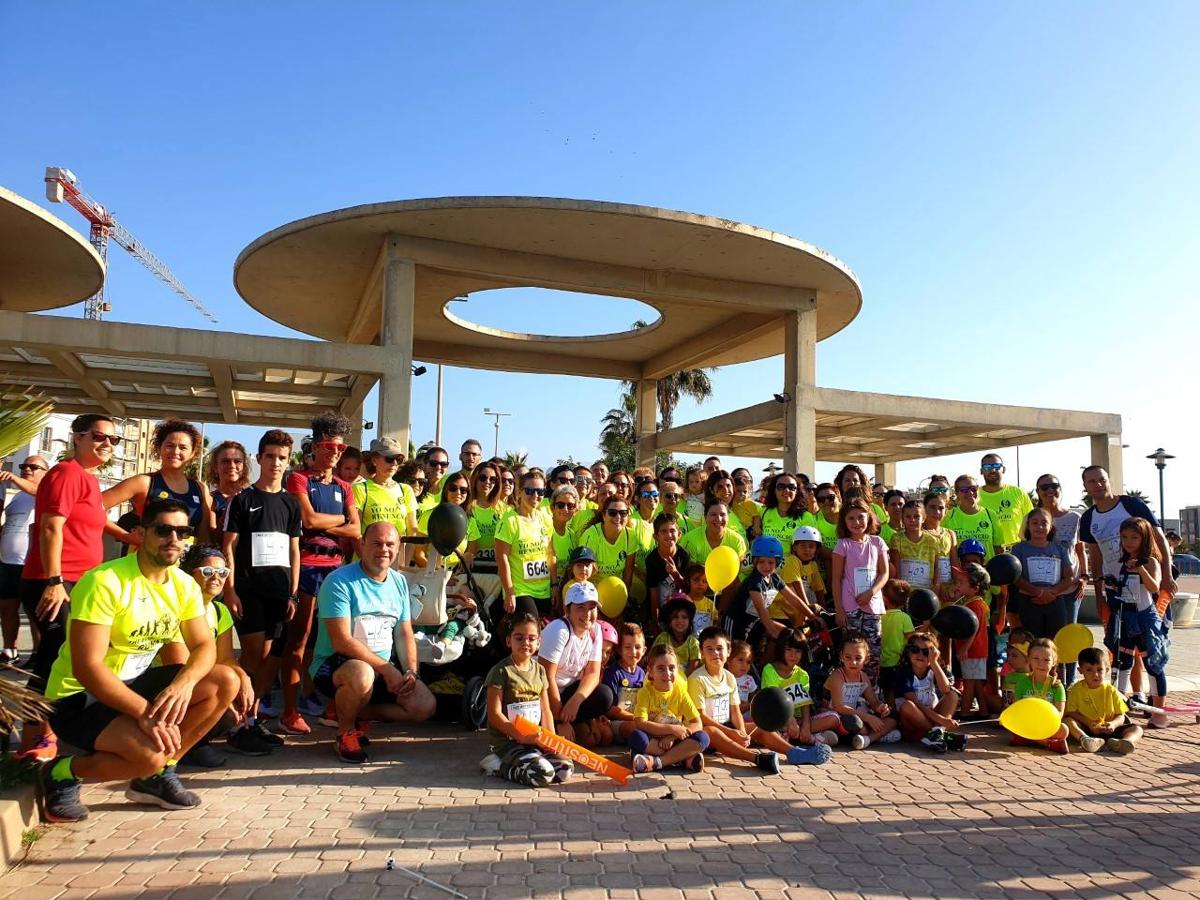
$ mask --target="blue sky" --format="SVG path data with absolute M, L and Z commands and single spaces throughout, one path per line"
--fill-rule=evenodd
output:
M 818 380 L 835 387 L 1118 412 L 1125 417 L 1126 483 L 1157 497 L 1156 474 L 1142 457 L 1161 444 L 1179 457 L 1168 470 L 1167 510 L 1200 501 L 1192 393 L 1199 279 L 1200 64 L 1194 51 L 1200 8 L 1193 4 L 756 4 L 172 4 L 125 3 L 89 8 L 6 4 L 0 12 L 0 68 L 6 99 L 0 146 L 0 184 L 40 200 L 44 165 L 66 165 L 214 311 L 228 330 L 290 333 L 244 306 L 231 285 L 236 254 L 259 234 L 299 217 L 366 202 L 441 195 L 526 194 L 600 199 L 672 207 L 750 222 L 808 240 L 848 262 L 864 285 L 864 311 L 848 329 L 819 346 Z M 450 369 L 446 377 L 446 443 L 493 434 L 483 406 L 506 410 L 501 443 L 547 462 L 562 454 L 593 458 L 599 418 L 617 399 L 615 382 Z M 115 247 L 110 256 L 111 319 L 209 327 L 203 320 Z M 782 359 L 717 371 L 715 396 L 700 409 L 685 403 L 676 418 L 682 423 L 765 399 L 782 378 Z M 1085 441 L 1024 449 L 1020 481 L 1027 488 L 1042 470 L 1076 484 Z M 621 328 L 639 313 L 621 301 L 579 297 L 571 319 L 581 330 Z M 494 325 L 551 314 L 548 300 L 472 299 L 472 315 Z M 433 436 L 434 382 L 429 375 L 414 384 L 414 436 Z M 901 465 L 899 482 L 977 468 L 977 460 L 947 459 Z M 76 213 L 58 206 L 54 212 L 82 229 Z M 246 441 L 257 430 L 228 429 Z

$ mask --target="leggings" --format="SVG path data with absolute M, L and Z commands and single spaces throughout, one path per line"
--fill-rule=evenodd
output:
M 607 715 L 615 703 L 614 695 L 612 689 L 606 685 L 600 683 L 594 690 L 582 703 L 576 716 L 574 724 L 578 724 L 592 720 L 602 715 Z M 560 692 L 560 698 L 564 704 L 573 697 L 581 683 L 577 680 Z
M 880 661 L 881 641 L 881 616 L 877 614 L 861 609 L 846 612 L 848 629 L 859 631 L 864 635 L 869 647 L 869 658 L 864 668 L 864 672 L 873 684 L 878 682 Z
M 36 622 L 41 635 L 39 645 L 29 663 L 31 674 L 27 687 L 39 693 L 43 693 L 52 667 L 65 640 L 65 627 L 70 608 L 69 603 L 63 604 L 54 620 L 39 618 L 35 613 L 46 585 L 44 580 L 22 579 L 20 583 L 20 601 L 30 622 Z M 64 582 L 63 586 L 69 595 L 75 582 Z

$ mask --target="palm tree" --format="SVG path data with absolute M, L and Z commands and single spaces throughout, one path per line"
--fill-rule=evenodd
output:
M 627 383 L 620 397 L 620 406 L 609 410 L 601 420 L 602 424 L 599 445 L 604 452 L 607 463 L 611 469 L 632 469 L 636 462 L 636 393 Z
M 701 404 L 711 397 L 713 390 L 708 372 L 713 370 L 696 369 L 680 370 L 657 381 L 657 406 L 660 430 L 672 427 L 674 412 L 680 400 L 686 396 Z M 626 392 L 632 392 L 636 399 L 636 385 L 630 381 L 626 381 L 622 383 Z M 644 320 L 636 320 L 633 324 L 633 329 L 640 329 L 649 326 Z
M 509 469 L 513 469 L 518 466 L 527 465 L 528 451 L 522 451 L 514 452 L 512 451 L 506 451 L 504 458 L 505 464 Z

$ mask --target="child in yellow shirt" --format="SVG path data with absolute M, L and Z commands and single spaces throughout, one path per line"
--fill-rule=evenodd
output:
M 1076 740 L 1085 752 L 1094 753 L 1105 747 L 1120 754 L 1132 753 L 1143 734 L 1143 729 L 1129 720 L 1127 704 L 1110 679 L 1110 670 L 1107 652 L 1103 648 L 1092 647 L 1079 651 L 1078 670 L 1082 679 L 1070 687 L 1067 693 L 1064 721 L 1072 738 Z
M 631 767 L 635 773 L 642 774 L 669 766 L 679 766 L 690 772 L 701 772 L 704 768 L 704 753 L 710 742 L 685 680 L 679 677 L 679 664 L 674 651 L 669 645 L 656 645 L 651 648 L 647 657 L 646 682 L 638 692 L 633 711 L 635 728 L 628 740 L 631 751 Z

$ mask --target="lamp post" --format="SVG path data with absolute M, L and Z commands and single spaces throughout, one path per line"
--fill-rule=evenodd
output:
M 1160 447 L 1153 453 L 1145 457 L 1154 461 L 1159 475 L 1160 511 L 1159 509 L 1160 526 L 1165 518 L 1164 485 L 1164 472 L 1167 460 L 1175 458 L 1173 455 L 1167 453 Z
M 489 408 L 485 407 L 483 413 L 494 417 L 495 421 L 495 443 L 494 456 L 499 458 L 499 449 L 500 443 L 499 439 L 500 433 L 500 417 L 512 415 L 504 412 L 493 411 Z

